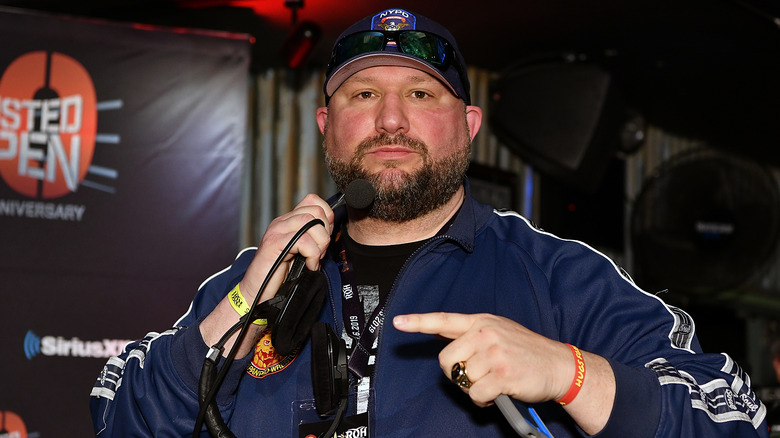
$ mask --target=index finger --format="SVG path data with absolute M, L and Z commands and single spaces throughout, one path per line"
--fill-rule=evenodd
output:
M 393 324 L 396 329 L 404 332 L 415 333 L 413 332 L 438 335 L 451 339 L 454 339 L 464 334 L 472 325 L 474 320 L 474 316 L 465 314 L 456 313 L 434 312 L 435 313 L 415 314 L 399 315 L 393 318 Z

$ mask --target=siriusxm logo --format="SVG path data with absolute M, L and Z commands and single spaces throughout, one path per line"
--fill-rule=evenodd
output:
M 85 341 L 75 337 L 68 339 L 61 336 L 49 336 L 39 337 L 29 329 L 24 339 L 24 350 L 26 357 L 30 360 L 37 355 L 67 357 L 75 357 L 106 358 L 119 355 L 129 340 L 119 340 L 105 339 L 98 341 Z
M 24 348 L 25 354 L 28 360 L 37 355 L 41 353 L 41 339 L 37 336 L 31 331 L 28 331 L 25 337 L 24 342 Z

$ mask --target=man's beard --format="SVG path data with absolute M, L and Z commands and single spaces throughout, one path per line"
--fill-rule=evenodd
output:
M 377 191 L 374 202 L 366 213 L 369 217 L 391 222 L 405 222 L 422 216 L 443 205 L 450 200 L 462 183 L 469 164 L 471 142 L 466 140 L 456 153 L 436 162 L 431 158 L 427 147 L 423 142 L 412 139 L 403 134 L 390 135 L 382 134 L 376 137 L 361 142 L 349 162 L 339 160 L 333 157 L 325 146 L 326 165 L 337 186 L 342 190 L 352 181 L 359 178 L 369 180 Z M 419 170 L 409 173 L 404 171 L 392 172 L 388 175 L 370 174 L 362 167 L 362 160 L 367 151 L 383 145 L 402 145 L 420 153 L 424 164 Z M 385 167 L 392 168 L 397 164 L 388 160 Z

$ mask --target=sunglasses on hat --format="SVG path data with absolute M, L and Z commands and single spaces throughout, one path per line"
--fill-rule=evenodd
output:
M 455 67 L 460 77 L 465 78 L 466 74 L 451 45 L 447 40 L 435 34 L 429 32 L 416 30 L 388 31 L 373 30 L 354 33 L 341 39 L 335 46 L 327 70 L 328 75 L 337 67 L 352 58 L 365 53 L 397 50 L 399 52 L 427 62 L 442 73 L 451 65 Z

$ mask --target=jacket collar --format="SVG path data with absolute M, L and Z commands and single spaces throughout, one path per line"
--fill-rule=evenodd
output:
M 464 179 L 465 198 L 462 204 L 451 227 L 444 235 L 461 246 L 466 251 L 471 253 L 474 249 L 476 236 L 478 231 L 488 219 L 492 211 L 491 207 L 481 203 L 472 197 L 470 186 L 468 179 Z

